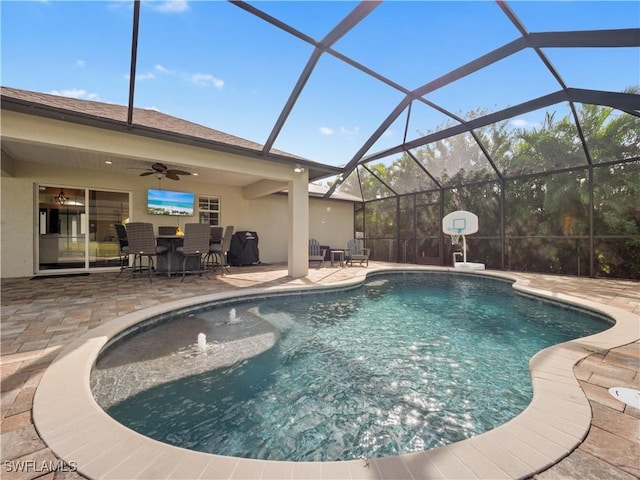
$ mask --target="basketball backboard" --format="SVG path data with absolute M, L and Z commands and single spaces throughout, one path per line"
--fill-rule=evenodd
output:
M 467 211 L 461 210 L 447 214 L 442 220 L 442 229 L 445 234 L 452 235 L 467 235 L 475 233 L 478 231 L 478 217 L 474 214 Z

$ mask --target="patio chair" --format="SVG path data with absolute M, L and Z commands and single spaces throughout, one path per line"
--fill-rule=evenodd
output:
M 217 226 L 213 226 L 211 227 L 210 228 L 210 244 L 221 244 L 222 242 L 223 237 L 224 229 L 225 228 Z
M 369 256 L 370 252 L 370 248 L 363 248 L 361 240 L 357 239 L 353 239 L 349 240 L 345 254 L 345 263 L 348 265 L 353 266 L 353 262 L 358 262 L 361 266 L 365 263 L 367 268 L 368 266 Z
M 192 273 L 198 273 L 201 277 L 203 272 L 208 279 L 209 277 L 206 270 L 205 259 L 209 252 L 210 244 L 210 227 L 208 224 L 196 223 L 186 223 L 183 246 L 178 247 L 176 251 L 182 253 L 182 277 L 181 281 L 183 281 L 187 272 Z M 193 267 L 196 269 L 187 270 L 187 261 L 191 258 L 195 259 Z M 197 261 L 197 267 L 195 264 Z
M 229 272 L 228 254 L 234 230 L 234 226 L 225 226 L 224 233 L 221 243 L 211 243 L 209 247 L 209 252 L 207 256 L 209 263 L 213 266 L 219 265 L 221 269 L 221 273 L 224 277 L 225 270 L 228 274 Z
M 143 268 L 142 261 L 142 257 L 147 257 L 148 261 L 147 267 L 149 280 L 151 283 L 151 273 L 155 270 L 153 258 L 168 253 L 168 247 L 164 246 L 157 246 L 154 231 L 153 224 L 144 222 L 132 222 L 126 225 L 126 231 L 129 249 L 129 253 L 134 254 L 132 275 L 135 279 L 136 270 L 142 272 Z M 139 268 L 135 267 L 139 261 Z
M 218 259 L 217 254 L 221 251 L 222 247 L 222 242 L 224 234 L 224 227 L 216 226 L 212 226 L 210 232 L 210 242 L 209 251 L 205 258 L 205 264 L 207 268 L 213 268 L 214 264 Z
M 309 262 L 319 262 L 319 267 L 324 267 L 324 260 L 326 252 L 326 249 L 322 249 L 319 243 L 316 239 L 309 239 Z
M 119 244 L 119 251 L 120 271 L 119 275 L 128 267 L 129 263 L 129 249 L 127 235 L 125 225 L 117 223 L 113 225 Z

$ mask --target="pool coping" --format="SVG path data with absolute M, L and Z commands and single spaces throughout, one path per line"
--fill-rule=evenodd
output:
M 591 301 L 547 290 L 530 288 L 529 282 L 504 272 L 468 271 L 437 267 L 404 266 L 400 268 L 385 267 L 365 269 L 355 279 L 323 285 L 293 285 L 209 294 L 169 303 L 124 315 L 91 330 L 65 347 L 46 371 L 35 394 L 33 408 L 33 421 L 41 437 L 53 452 L 88 478 L 126 478 L 130 479 L 161 478 L 218 478 L 222 479 L 275 478 L 379 479 L 384 478 L 524 478 L 552 466 L 573 451 L 585 437 L 591 425 L 591 408 L 573 373 L 573 367 L 581 358 L 637 340 L 637 318 L 633 313 Z M 255 296 L 340 289 L 359 285 L 373 274 L 389 272 L 449 272 L 509 280 L 517 291 L 601 313 L 615 320 L 615 325 L 601 333 L 552 346 L 537 353 L 529 363 L 534 393 L 532 401 L 522 413 L 498 428 L 466 440 L 427 451 L 382 458 L 333 462 L 301 462 L 269 461 L 220 456 L 176 447 L 146 437 L 118 423 L 105 413 L 95 401 L 90 389 L 90 376 L 94 363 L 103 347 L 122 332 L 143 321 L 171 310 L 186 308 L 200 303 Z

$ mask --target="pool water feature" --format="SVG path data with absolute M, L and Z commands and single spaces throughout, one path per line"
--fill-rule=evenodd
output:
M 360 289 L 322 294 L 285 296 L 234 304 L 234 322 L 230 322 L 229 306 L 223 305 L 158 325 L 111 346 L 100 358 L 92 375 L 92 388 L 99 403 L 118 421 L 157 440 L 189 448 L 223 455 L 276 460 L 315 461 L 378 457 L 429 449 L 468 438 L 501 425 L 521 412 L 532 399 L 527 361 L 539 350 L 554 344 L 602 331 L 612 324 L 601 318 L 515 294 L 507 282 L 475 276 L 430 273 L 374 276 Z M 205 353 L 195 348 L 198 332 L 205 332 L 209 342 Z

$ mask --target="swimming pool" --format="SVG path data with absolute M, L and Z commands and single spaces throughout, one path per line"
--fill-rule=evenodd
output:
M 112 345 L 99 360 L 93 374 L 94 395 L 114 418 L 150 437 L 187 448 L 226 455 L 279 460 L 338 460 L 386 456 L 427 449 L 462 440 L 499 426 L 522 411 L 532 399 L 527 361 L 538 351 L 547 346 L 600 331 L 612 326 L 607 320 L 514 294 L 509 283 L 475 275 L 427 274 L 389 274 L 372 277 L 364 286 L 349 291 L 259 299 L 239 304 L 227 304 L 189 314 L 186 318 L 170 320 Z M 204 352 L 196 348 L 197 334 L 204 331 L 211 340 Z

